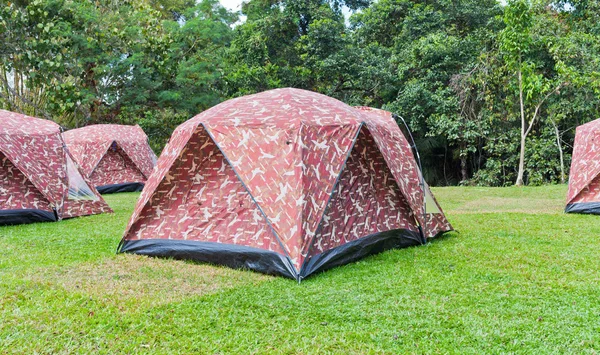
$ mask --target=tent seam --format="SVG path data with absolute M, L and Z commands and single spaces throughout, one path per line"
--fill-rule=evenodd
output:
M 104 152 L 90 171 L 89 175 L 87 176 L 91 177 L 91 176 L 102 160 L 106 155 L 112 144 L 112 143 L 116 143 L 116 140 L 112 140 L 110 144 L 108 144 L 108 145 Z
M 581 203 L 579 202 L 573 202 L 576 198 L 580 196 L 585 189 L 588 188 L 591 183 L 600 176 L 600 172 L 598 172 L 595 176 L 588 181 L 586 183 L 571 199 L 567 201 L 567 204 L 574 203 Z
M 427 207 L 426 203 L 427 197 L 425 189 L 426 184 L 423 173 L 422 166 L 419 153 L 414 138 L 410 129 L 403 117 L 399 115 L 392 113 L 392 119 L 395 116 L 399 117 L 402 121 L 408 133 L 411 140 L 411 148 L 414 149 L 413 155 L 418 167 L 421 188 L 423 193 L 423 221 L 424 225 L 421 227 L 421 231 L 423 242 L 423 244 L 427 243 Z M 440 207 L 438 204 L 438 210 Z
M 133 164 L 138 171 L 143 175 L 146 180 L 148 180 L 148 176 L 147 176 L 133 159 L 127 152 L 121 144 L 116 140 L 113 141 L 126 156 Z M 106 152 L 103 157 L 106 156 Z M 110 149 L 110 145 L 109 148 L 106 150 Z M 98 165 L 100 163 L 99 161 Z M 112 142 L 111 145 L 112 147 Z
M 327 211 L 334 193 L 338 185 L 342 174 L 346 168 L 346 164 L 357 141 L 359 135 L 365 123 L 366 122 L 362 121 L 359 126 L 356 133 L 351 146 L 349 149 L 343 164 L 338 175 L 330 193 L 326 204 L 314 234 L 309 243 L 309 248 L 300 268 L 300 273 L 302 273 L 305 264 L 308 256 L 312 250 L 314 240 L 320 230 L 321 229 L 324 217 Z M 302 278 L 302 276 L 299 277 Z
M 140 214 L 134 217 L 137 207 L 137 203 L 131 218 L 135 218 L 129 222 L 128 221 L 128 226 L 125 231 L 117 248 L 117 253 L 121 253 L 120 252 L 122 245 L 125 241 L 125 239 L 129 233 L 131 229 L 140 219 Z M 168 168 L 167 173 L 168 173 L 172 166 L 180 157 L 192 136 L 197 133 L 197 131 L 200 125 L 196 125 L 193 129 L 190 135 L 185 144 L 179 152 L 177 156 Z M 153 195 L 150 195 L 148 201 L 145 202 L 140 211 L 140 212 L 150 203 L 150 199 Z M 166 174 L 164 175 L 156 185 L 155 189 L 165 180 Z M 172 138 L 174 137 L 172 135 L 167 145 L 163 148 L 163 152 Z M 158 163 L 155 165 L 155 169 L 157 169 Z M 202 127 L 206 130 L 204 126 Z
M 273 233 L 277 241 L 285 254 L 286 257 L 290 263 L 296 273 L 295 277 L 299 280 L 299 270 L 297 270 L 293 264 L 292 260 L 284 245 L 280 239 L 277 233 L 273 227 L 267 216 L 256 200 L 255 198 L 236 170 L 234 166 L 229 159 L 218 143 L 215 139 L 211 132 L 202 121 L 199 125 L 203 126 L 203 127 L 211 139 L 222 154 L 224 158 L 231 167 L 236 176 L 242 185 L 249 195 L 256 206 L 264 217 L 267 224 Z
M 52 210 L 56 210 L 55 206 L 52 206 L 55 204 L 51 200 L 31 179 L 18 165 L 13 162 L 11 158 L 7 155 L 5 151 L 1 150 L 0 149 L 0 153 L 2 153 L 5 157 L 15 168 L 19 170 L 36 189 L 47 201 L 50 206 L 51 206 Z
M 53 208 L 54 210 L 56 206 L 55 205 L 56 201 L 53 201 L 53 200 L 49 198 L 48 194 L 45 193 L 43 189 L 40 189 L 40 188 L 28 175 L 25 171 L 25 170 L 21 169 L 18 164 L 15 164 L 15 163 L 5 151 L 0 151 L 16 168 L 17 168 L 38 191 L 48 202 Z
M 404 192 L 402 187 L 397 180 L 392 171 L 392 176 L 394 181 L 400 192 L 404 198 L 407 202 L 408 206 L 413 214 L 415 220 L 417 225 L 422 231 L 421 231 L 423 238 L 425 234 L 423 230 L 423 225 L 416 216 L 421 211 L 415 211 L 411 205 L 407 196 Z M 367 123 L 367 129 L 373 138 L 378 150 L 382 155 L 389 168 L 390 163 L 386 157 L 383 153 L 380 145 L 376 138 L 373 134 L 369 128 Z M 420 166 L 418 165 L 416 157 L 414 157 L 414 152 L 412 152 L 412 146 L 411 148 L 411 152 L 415 161 L 415 166 L 419 171 L 421 179 L 424 179 L 422 172 L 420 170 Z M 423 223 L 426 223 L 426 214 L 421 218 L 424 218 Z M 419 178 L 419 185 L 421 185 L 421 181 Z M 426 211 L 424 205 L 423 207 L 424 211 Z M 423 194 L 426 192 L 422 189 Z M 425 194 L 423 198 L 425 200 Z M 406 142 L 408 143 L 410 147 L 410 143 Z

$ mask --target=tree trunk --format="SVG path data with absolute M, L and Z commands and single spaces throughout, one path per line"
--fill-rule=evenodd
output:
M 522 78 L 522 73 L 520 67 L 518 71 L 519 91 L 519 99 L 521 119 L 521 130 L 520 151 L 518 172 L 517 179 L 515 183 L 516 186 L 522 186 L 524 183 L 523 179 L 524 171 L 525 150 L 526 134 L 527 134 L 526 127 L 526 121 L 525 116 L 523 95 Z
M 563 152 L 561 144 L 560 133 L 558 127 L 554 122 L 555 121 L 551 121 L 552 124 L 554 128 L 556 139 L 556 143 L 558 148 L 560 161 L 561 176 L 560 180 L 563 185 L 566 181 L 565 174 L 564 161 Z
M 516 186 L 520 186 L 524 185 L 524 181 L 523 178 L 524 172 L 525 142 L 525 136 L 522 135 L 520 143 L 520 154 L 519 161 L 518 174 L 517 179 L 515 184 Z
M 460 158 L 461 170 L 461 182 L 464 182 L 468 180 L 468 176 L 467 165 L 468 154 L 466 154 L 462 153 L 466 150 L 466 144 L 465 142 L 461 142 L 460 150 L 461 154 Z

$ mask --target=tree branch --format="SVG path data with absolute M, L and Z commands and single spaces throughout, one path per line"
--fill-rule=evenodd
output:
M 530 120 L 528 128 L 525 133 L 526 137 L 530 132 L 536 119 L 540 109 L 543 104 L 552 94 L 557 93 L 560 88 L 564 85 L 564 82 L 560 82 L 554 90 L 548 92 L 540 101 L 536 106 L 531 120 Z

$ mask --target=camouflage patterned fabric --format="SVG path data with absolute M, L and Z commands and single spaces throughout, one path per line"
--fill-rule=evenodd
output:
M 567 212 L 574 212 L 600 214 L 600 120 L 596 120 L 577 127 L 569 179 L 569 186 L 567 198 Z
M 152 172 L 157 158 L 149 145 L 147 136 L 139 126 L 130 126 L 110 124 L 101 124 L 99 125 L 92 125 L 64 132 L 64 138 L 75 159 L 82 168 L 87 177 L 91 180 L 94 186 L 100 186 L 129 183 L 144 183 Z
M 277 89 L 226 101 L 196 116 L 178 127 L 160 156 L 157 166 L 144 188 L 123 239 L 121 251 L 146 253 L 140 249 L 127 248 L 137 241 L 155 241 L 157 245 L 165 241 L 207 242 L 256 248 L 282 255 L 290 262 L 292 277 L 298 277 L 307 260 L 368 236 L 399 230 L 419 235 L 419 226 L 424 226 L 425 239 L 452 229 L 432 196 L 429 200 L 435 205 L 427 208 L 435 213 L 425 213 L 424 196 L 419 171 L 409 144 L 389 112 L 368 108 L 354 108 L 327 96 L 299 89 Z M 165 251 L 163 255 L 176 255 L 176 251 Z M 426 185 L 426 194 L 432 195 Z
M 0 110 L 0 214 L 9 211 L 36 210 L 55 213 L 58 219 L 108 212 L 113 212 L 93 187 L 89 186 L 67 150 L 61 135 L 59 126 L 53 122 L 3 110 Z

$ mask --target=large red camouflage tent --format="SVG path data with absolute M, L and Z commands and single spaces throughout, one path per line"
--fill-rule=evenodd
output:
M 576 132 L 569 179 L 569 185 L 565 212 L 570 213 L 579 213 L 600 214 L 600 119 L 578 126 Z
M 52 221 L 79 216 L 95 214 L 112 211 L 95 189 L 89 185 L 69 153 L 62 138 L 60 126 L 53 122 L 0 109 L 0 225 L 27 223 L 42 221 Z
M 156 168 L 146 184 L 119 247 L 120 252 L 189 259 L 276 274 L 300 280 L 318 271 L 344 264 L 387 249 L 420 244 L 442 232 L 452 229 L 421 176 L 410 145 L 389 112 L 368 108 L 353 108 L 335 99 L 313 92 L 290 88 L 273 90 L 229 100 L 201 113 L 178 127 L 160 156 Z
M 139 125 L 133 126 L 110 124 L 98 124 L 70 130 L 63 134 L 68 147 L 74 158 L 79 164 L 88 178 L 100 193 L 109 193 L 133 191 L 141 191 L 147 179 L 151 174 L 156 162 L 156 156 L 149 145 L 147 136 Z

